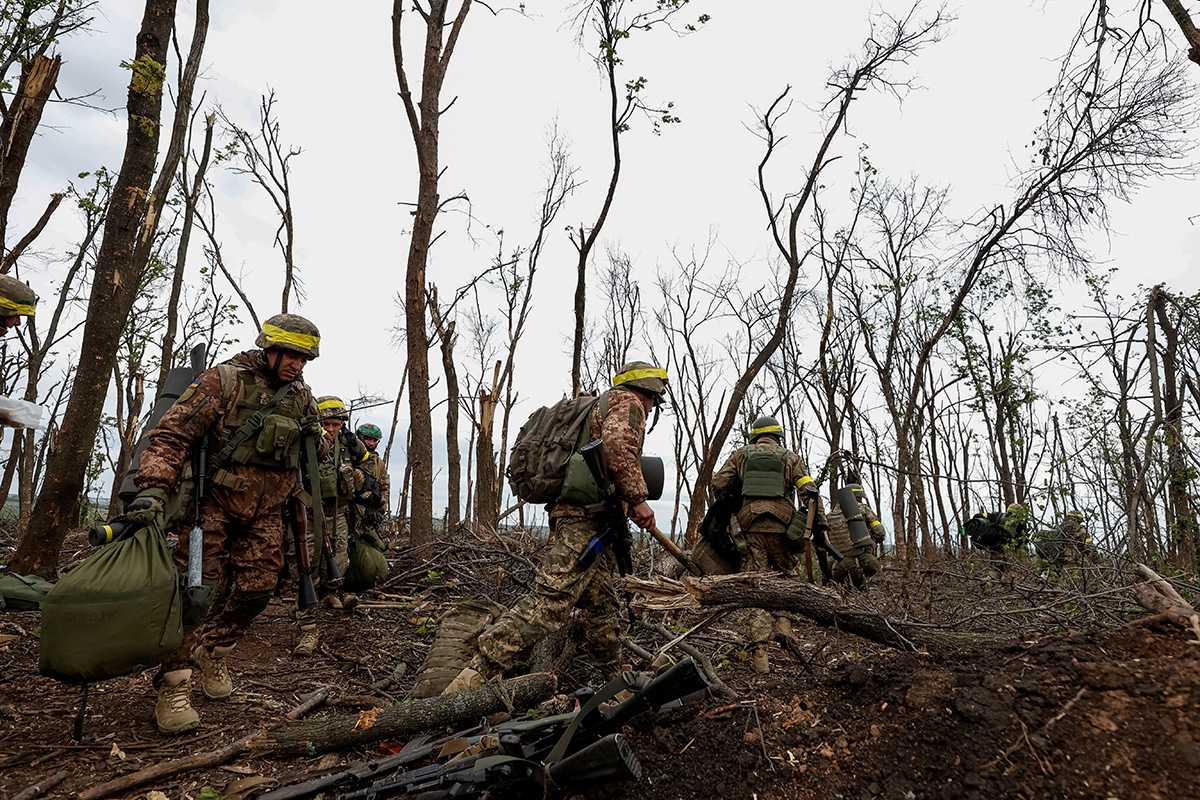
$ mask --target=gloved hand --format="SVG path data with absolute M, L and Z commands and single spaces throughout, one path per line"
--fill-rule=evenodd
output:
M 167 491 L 160 487 L 150 487 L 140 491 L 130 503 L 121 517 L 126 523 L 139 527 L 161 527 L 165 520 L 165 505 L 167 497 Z
M 355 434 L 347 428 L 343 428 L 340 434 L 342 441 L 342 446 L 348 459 L 352 464 L 357 465 L 362 463 L 368 459 L 368 452 L 365 447 Z

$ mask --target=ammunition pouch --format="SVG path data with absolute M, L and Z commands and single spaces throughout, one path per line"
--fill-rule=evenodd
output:
M 797 551 L 802 550 L 811 537 L 808 522 L 808 508 L 801 508 L 794 512 L 785 531 L 784 535 L 790 549 Z
M 278 414 L 270 414 L 264 420 L 255 442 L 255 449 L 257 458 L 288 469 L 296 469 L 299 465 L 299 447 L 300 425 L 296 419 Z
M 603 503 L 604 499 L 598 483 L 582 454 L 576 452 L 568 458 L 561 495 L 558 502 L 572 505 L 585 506 L 592 506 Z

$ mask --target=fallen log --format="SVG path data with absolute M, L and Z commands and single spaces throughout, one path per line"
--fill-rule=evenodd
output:
M 67 775 L 66 770 L 61 770 L 44 779 L 39 781 L 14 795 L 12 800 L 34 800 L 53 789 L 65 779 Z
M 257 756 L 312 755 L 371 743 L 387 738 L 403 738 L 421 731 L 471 723 L 483 716 L 516 708 L 529 708 L 552 696 L 557 682 L 552 675 L 530 674 L 449 696 L 409 700 L 359 714 L 326 716 L 308 720 L 286 723 L 249 735 L 222 748 L 152 765 L 80 792 L 78 800 L 96 800 L 133 789 L 173 775 L 222 764 L 244 754 Z
M 636 594 L 635 607 L 649 611 L 691 610 L 723 606 L 794 612 L 822 626 L 838 629 L 887 646 L 909 650 L 928 650 L 932 652 L 950 652 L 1002 645 L 1005 640 L 984 634 L 953 631 L 929 625 L 896 620 L 852 607 L 834 590 L 816 586 L 778 573 L 742 573 L 730 575 L 701 577 L 685 577 L 680 580 L 626 578 L 621 580 L 619 588 Z
M 1194 632 L 1200 640 L 1200 613 L 1184 598 L 1175 589 L 1170 583 L 1145 564 L 1137 563 L 1136 570 L 1145 582 L 1136 584 L 1131 588 L 1139 604 L 1156 615 Z
M 332 714 L 282 725 L 267 730 L 254 742 L 253 749 L 257 754 L 284 755 L 315 755 L 329 751 L 358 746 L 389 738 L 402 738 L 417 732 L 473 721 L 488 714 L 530 707 L 554 695 L 557 683 L 553 675 L 534 673 L 453 695 L 409 700 L 357 714 Z

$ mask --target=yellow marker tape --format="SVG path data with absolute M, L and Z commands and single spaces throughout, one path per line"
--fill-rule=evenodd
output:
M 288 344 L 310 350 L 319 346 L 320 336 L 314 335 L 292 332 L 275 325 L 268 323 L 263 325 L 262 331 L 268 344 Z
M 814 480 L 811 476 L 805 475 L 798 479 L 796 483 L 797 488 L 802 489 L 810 483 L 814 482 Z
M 0 296 L 0 314 L 7 316 L 22 316 L 34 316 L 35 312 L 34 305 L 18 303 L 13 301 L 6 297 Z
M 872 528 L 873 527 L 883 527 L 882 523 L 878 520 L 876 520 L 871 523 Z
M 334 398 L 336 399 L 328 399 L 321 402 L 318 405 L 319 410 L 326 411 L 335 409 L 340 410 L 344 410 L 346 407 L 344 401 Z
M 111 525 L 104 525 L 103 528 L 105 536 L 105 544 L 113 542 L 113 531 Z
M 783 431 L 782 425 L 771 425 L 754 428 L 750 430 L 751 435 L 756 435 L 770 433 L 782 433 Z
M 660 368 L 642 368 L 619 373 L 613 377 L 612 382 L 614 388 L 630 381 L 648 378 L 657 378 L 667 382 L 668 378 L 668 373 L 666 369 Z

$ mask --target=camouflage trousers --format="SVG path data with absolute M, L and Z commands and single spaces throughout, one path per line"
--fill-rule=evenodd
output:
M 793 573 L 797 563 L 797 556 L 790 548 L 782 530 L 758 531 L 753 530 L 744 533 L 748 552 L 743 562 L 743 571 L 750 572 L 780 571 L 786 574 Z M 752 609 L 749 614 L 749 629 L 752 643 L 758 644 L 770 641 L 776 626 L 776 621 L 784 618 L 774 616 L 762 609 Z
M 231 648 L 241 640 L 253 619 L 265 609 L 273 593 L 283 566 L 283 506 L 281 500 L 248 490 L 236 491 L 214 485 L 202 508 L 203 558 L 203 583 L 212 587 L 211 604 L 205 619 L 198 625 L 185 627 L 183 640 L 178 650 L 161 667 L 163 672 L 190 668 L 193 649 L 199 644 L 211 651 L 214 647 Z M 178 568 L 186 574 L 191 529 L 180 531 L 175 557 Z
M 341 574 L 345 574 L 349 562 L 348 551 L 348 520 L 347 507 L 339 504 L 335 515 L 334 506 L 329 506 L 324 509 L 325 524 L 334 558 Z M 316 540 L 314 528 L 310 516 L 309 533 L 311 563 L 317 566 L 317 574 L 322 578 L 326 577 L 328 571 L 320 542 Z
M 537 571 L 534 591 L 521 599 L 478 636 L 478 651 L 498 671 L 508 671 L 518 656 L 545 637 L 566 625 L 574 608 L 579 607 L 587 613 L 587 642 L 597 659 L 607 666 L 615 665 L 619 656 L 619 623 L 620 605 L 611 581 L 617 568 L 609 547 L 584 570 L 576 564 L 592 538 L 598 531 L 593 520 L 586 518 L 560 518 L 554 522 L 549 541 L 550 546 Z
M 832 571 L 832 576 L 835 581 L 848 585 L 852 584 L 858 588 L 863 588 L 868 580 L 878 573 L 881 569 L 881 565 L 873 552 L 873 548 L 866 545 L 855 545 L 844 555 L 843 559 L 835 564 Z

